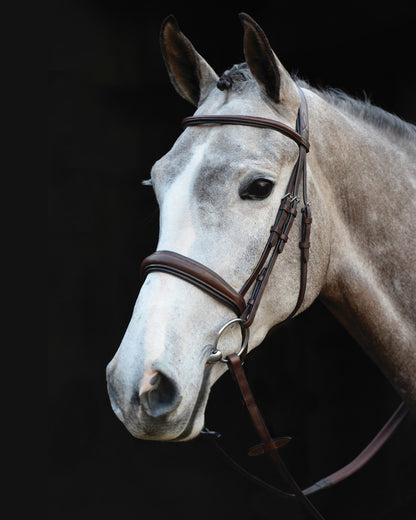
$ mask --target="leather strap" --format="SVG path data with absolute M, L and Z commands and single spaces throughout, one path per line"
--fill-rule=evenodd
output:
M 292 493 L 289 493 L 267 483 L 248 472 L 237 463 L 221 448 L 220 449 L 235 466 L 253 481 L 280 496 L 288 498 L 298 498 L 305 507 L 315 518 L 323 519 L 322 515 L 316 509 L 307 497 L 317 492 L 332 486 L 342 481 L 358 471 L 376 454 L 392 435 L 408 413 L 407 406 L 402 402 L 394 413 L 368 445 L 351 462 L 340 469 L 303 490 L 299 486 L 281 459 L 278 449 L 291 441 L 290 437 L 272 438 L 261 413 L 256 403 L 244 371 L 241 360 L 235 353 L 227 357 L 230 371 L 239 388 L 253 425 L 259 437 L 262 442 L 249 450 L 249 455 L 254 456 L 264 454 L 268 454 L 281 476 L 287 484 Z
M 303 301 L 305 295 L 307 282 L 307 275 L 308 271 L 307 268 L 309 259 L 310 237 L 310 233 L 312 220 L 310 206 L 306 205 L 302 210 L 302 230 L 301 241 L 298 243 L 301 250 L 300 275 L 300 287 L 297 301 L 295 307 L 287 319 L 291 319 L 298 311 Z
M 200 116 L 191 116 L 183 119 L 183 126 L 189 126 L 205 124 L 212 124 L 216 125 L 221 124 L 226 124 L 250 126 L 261 128 L 267 128 L 276 130 L 295 141 L 297 144 L 303 146 L 308 151 L 310 146 L 308 141 L 304 134 L 299 133 L 287 125 L 275 120 L 264 118 L 251 116 L 225 115 L 202 115 Z
M 301 255 L 300 283 L 297 301 L 294 308 L 286 320 L 292 318 L 299 309 L 303 301 L 306 290 L 309 252 L 304 250 L 309 249 L 310 228 L 312 221 L 310 205 L 307 196 L 307 175 L 306 156 L 308 149 L 299 139 L 299 154 L 298 159 L 292 171 L 286 190 L 286 194 L 282 199 L 274 224 L 270 227 L 270 235 L 265 247 L 253 272 L 240 291 L 244 296 L 252 285 L 254 285 L 247 307 L 242 317 L 245 321 L 247 328 L 251 325 L 255 317 L 263 293 L 278 255 L 282 253 L 297 213 L 299 186 L 302 179 L 304 209 L 302 211 L 302 238 L 299 244 Z M 308 113 L 306 100 L 302 90 L 299 88 L 300 103 L 296 125 L 296 134 L 302 135 L 302 141 L 307 141 L 309 137 Z
M 389 419 L 367 446 L 349 463 L 330 475 L 320 480 L 303 491 L 307 496 L 316 492 L 332 486 L 344 480 L 355 473 L 371 460 L 388 440 L 407 415 L 408 409 L 403 401 Z
M 293 494 L 313 516 L 315 519 L 324 520 L 324 518 L 306 496 L 301 489 L 282 460 L 278 451 L 279 447 L 283 445 L 279 438 L 277 441 L 272 438 L 255 401 L 249 385 L 240 359 L 235 353 L 228 357 L 228 366 L 236 381 L 240 390 L 251 419 L 254 426 L 264 447 L 264 452 L 268 454 L 278 471 L 293 493 Z

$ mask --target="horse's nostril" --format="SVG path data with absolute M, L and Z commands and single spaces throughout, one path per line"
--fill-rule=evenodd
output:
M 140 403 L 143 407 L 147 415 L 157 418 L 168 414 L 177 408 L 181 400 L 177 387 L 174 381 L 167 376 L 160 372 L 156 372 L 152 377 L 149 382 L 152 387 L 138 396 Z

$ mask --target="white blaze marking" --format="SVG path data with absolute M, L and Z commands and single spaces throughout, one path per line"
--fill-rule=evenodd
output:
M 200 165 L 204 159 L 209 143 L 209 139 L 200 145 L 196 146 L 186 167 L 177 177 L 164 196 L 161 210 L 160 227 L 160 235 L 157 250 L 172 250 L 186 256 L 195 240 L 195 231 L 193 226 L 191 208 L 192 187 L 194 179 Z M 146 359 L 143 383 L 147 382 L 152 371 L 152 363 L 161 357 L 166 347 L 166 337 L 167 325 L 171 319 L 175 320 L 175 292 L 178 288 L 177 279 L 171 275 L 160 273 L 153 273 L 151 277 L 151 290 L 145 292 L 149 294 L 145 301 L 149 308 L 148 317 L 146 325 L 144 347 Z
M 186 256 L 195 238 L 195 234 L 192 223 L 191 206 L 192 185 L 198 168 L 206 156 L 206 150 L 210 141 L 207 141 L 196 147 L 189 162 L 184 170 L 180 172 L 166 193 L 163 202 L 161 209 L 161 222 L 158 249 L 172 249 Z

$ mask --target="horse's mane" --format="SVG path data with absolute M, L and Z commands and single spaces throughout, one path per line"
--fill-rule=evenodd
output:
M 329 103 L 342 111 L 346 112 L 371 124 L 382 131 L 396 137 L 415 140 L 416 136 L 416 126 L 403 120 L 398 116 L 388 112 L 377 106 L 372 104 L 366 95 L 363 100 L 351 96 L 339 89 L 334 88 L 320 89 L 313 87 L 303 80 L 295 79 L 296 83 L 301 87 L 307 88 L 320 96 Z
M 351 96 L 339 89 L 332 88 L 320 89 L 313 87 L 307 82 L 296 77 L 294 77 L 296 84 L 301 87 L 311 90 L 332 105 L 341 110 L 365 121 L 392 137 L 415 140 L 416 136 L 416 126 L 403 120 L 399 117 L 382 109 L 375 105 L 373 105 L 367 97 L 363 100 Z M 253 78 L 253 77 L 246 63 L 240 63 L 225 71 L 220 77 L 216 86 L 221 90 L 230 89 L 235 85 Z

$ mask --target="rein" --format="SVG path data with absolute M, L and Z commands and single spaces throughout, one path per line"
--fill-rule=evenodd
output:
M 267 283 L 278 255 L 282 253 L 297 214 L 297 206 L 300 201 L 299 192 L 302 184 L 302 217 L 300 249 L 300 280 L 298 297 L 295 305 L 287 320 L 293 317 L 301 307 L 306 290 L 312 218 L 310 204 L 307 197 L 307 178 L 306 155 L 309 150 L 309 129 L 307 103 L 303 93 L 299 88 L 300 102 L 296 123 L 296 130 L 280 122 L 259 117 L 231 115 L 207 115 L 187 117 L 183 121 L 184 126 L 229 124 L 251 126 L 276 130 L 296 142 L 299 148 L 298 157 L 289 179 L 285 194 L 282 199 L 274 222 L 270 228 L 270 235 L 255 267 L 241 289 L 237 291 L 215 272 L 192 259 L 171 251 L 157 251 L 143 260 L 141 268 L 144 275 L 157 270 L 179 277 L 204 291 L 231 309 L 238 317 L 227 322 L 219 331 L 207 364 L 211 364 L 220 361 L 228 364 L 229 369 L 241 393 L 252 422 L 261 442 L 249 450 L 249 456 L 266 454 L 270 457 L 278 472 L 289 488 L 290 492 L 283 491 L 250 474 L 226 454 L 233 464 L 248 477 L 280 496 L 298 499 L 316 520 L 325 519 L 308 498 L 311 494 L 334 485 L 356 472 L 371 459 L 389 438 L 407 414 L 407 407 L 402 403 L 389 420 L 368 445 L 352 462 L 303 490 L 299 486 L 282 460 L 278 450 L 290 441 L 289 437 L 272 438 L 252 393 L 244 371 L 243 364 L 248 349 L 249 329 L 254 319 Z M 221 335 L 229 328 L 237 323 L 241 326 L 242 344 L 239 352 L 225 357 L 217 347 Z M 214 432 L 206 429 L 202 432 L 219 436 Z M 246 296 L 252 289 L 247 300 Z

